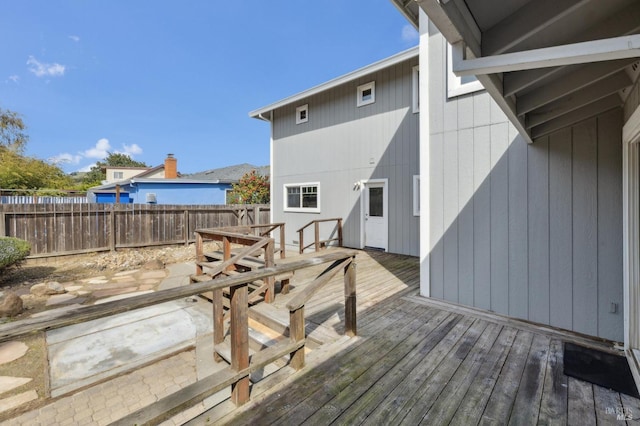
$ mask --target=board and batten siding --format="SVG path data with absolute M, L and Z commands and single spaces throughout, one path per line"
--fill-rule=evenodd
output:
M 343 218 L 344 246 L 360 248 L 361 232 L 361 192 L 357 183 L 371 179 L 388 179 L 389 203 L 388 251 L 400 254 L 419 255 L 419 218 L 413 215 L 413 175 L 419 174 L 418 141 L 418 114 L 412 112 L 413 68 L 419 62 L 417 57 L 411 59 L 273 111 L 272 179 L 273 183 L 272 205 L 274 222 L 286 222 L 286 245 L 295 245 L 298 240 L 296 230 L 312 220 L 339 217 Z M 285 212 L 283 205 L 283 184 L 318 182 L 320 186 L 320 213 Z M 375 103 L 360 107 L 356 106 L 356 86 L 375 81 Z M 308 123 L 295 124 L 295 108 L 308 103 Z M 333 224 L 325 224 L 320 231 L 327 237 Z M 311 242 L 314 227 L 310 227 L 304 242 Z
M 529 145 L 524 141 L 487 93 L 483 91 L 448 99 L 446 91 L 446 41 L 438 34 L 430 36 L 429 49 L 430 95 L 430 240 L 430 296 L 536 322 L 619 341 L 623 340 L 622 211 L 622 163 L 621 140 L 622 111 L 617 109 L 541 138 Z

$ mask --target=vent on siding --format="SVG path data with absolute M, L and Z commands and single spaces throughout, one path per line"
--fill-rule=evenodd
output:
M 146 196 L 146 201 L 147 203 L 156 204 L 157 202 L 156 194 L 154 193 L 147 193 Z

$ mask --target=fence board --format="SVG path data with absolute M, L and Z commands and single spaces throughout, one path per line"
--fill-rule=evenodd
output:
M 167 205 L 78 203 L 56 204 L 32 204 L 0 204 L 0 236 L 10 236 L 27 240 L 32 246 L 31 257 L 43 257 L 100 251 L 121 248 L 153 246 L 175 244 L 183 244 L 194 241 L 194 230 L 200 228 L 211 228 L 255 223 L 256 211 L 258 216 L 258 223 L 269 223 L 270 209 L 268 205 Z

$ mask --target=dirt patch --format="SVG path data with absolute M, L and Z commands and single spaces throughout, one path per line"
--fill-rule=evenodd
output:
M 164 265 L 195 260 L 195 251 L 194 244 L 153 248 L 123 249 L 113 252 L 106 252 L 29 260 L 20 267 L 5 271 L 0 277 L 0 291 L 15 291 L 19 294 L 26 294 L 31 286 L 45 281 L 56 281 L 63 283 L 90 277 L 97 274 L 110 276 L 117 272 L 139 268 L 148 263 L 155 260 L 161 261 Z M 213 250 L 219 249 L 216 243 L 211 243 Z

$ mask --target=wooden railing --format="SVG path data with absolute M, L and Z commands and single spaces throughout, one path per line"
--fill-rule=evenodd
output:
M 257 251 L 262 251 L 263 258 L 261 266 L 267 268 L 275 266 L 275 254 L 279 253 L 281 259 L 285 258 L 284 237 L 285 230 L 283 223 L 203 229 L 195 230 L 196 242 L 196 277 L 204 274 L 203 267 L 207 267 L 207 274 L 213 278 L 236 269 L 236 265 L 246 263 L 245 258 L 254 255 Z M 204 240 L 222 241 L 223 249 L 222 262 L 210 263 L 207 255 L 204 251 Z M 265 302 L 272 303 L 275 297 L 275 277 L 267 277 L 257 294 L 264 294 Z M 279 228 L 280 239 L 279 249 L 275 249 L 275 240 L 269 237 L 270 233 Z M 232 256 L 231 244 L 239 244 L 245 246 L 241 251 Z M 216 292 L 214 292 L 214 303 L 216 303 Z M 288 280 L 285 284 L 288 290 Z
M 316 252 L 326 247 L 327 243 L 337 241 L 339 247 L 342 247 L 343 243 L 342 222 L 342 218 L 332 218 L 328 219 L 323 219 L 311 221 L 296 231 L 299 233 L 299 253 L 302 254 L 308 248 L 312 246 Z M 330 222 L 332 221 L 336 221 L 336 225 L 337 237 L 333 238 L 329 238 L 322 240 L 320 238 L 320 223 L 326 222 Z M 314 240 L 311 244 L 304 245 L 304 230 L 314 224 Z M 332 231 L 330 235 L 335 235 Z
M 324 253 L 312 258 L 306 258 L 281 265 L 190 285 L 91 306 L 86 306 L 62 312 L 56 312 L 46 317 L 32 318 L 0 325 L 0 343 L 36 332 L 41 332 L 109 316 L 210 291 L 220 291 L 229 287 L 231 294 L 231 323 L 230 327 L 231 365 L 170 395 L 115 422 L 121 425 L 144 424 L 156 424 L 197 403 L 230 385 L 232 390 L 231 399 L 237 406 L 249 400 L 249 374 L 286 355 L 290 354 L 290 365 L 299 370 L 304 364 L 305 333 L 304 320 L 304 305 L 315 292 L 340 270 L 344 269 L 345 297 L 345 332 L 349 335 L 356 335 L 356 274 L 353 260 L 356 252 L 348 250 Z M 287 304 L 290 314 L 290 339 L 280 342 L 249 357 L 248 336 L 248 283 L 270 277 L 330 262 L 331 266 L 318 276 L 306 289 Z

